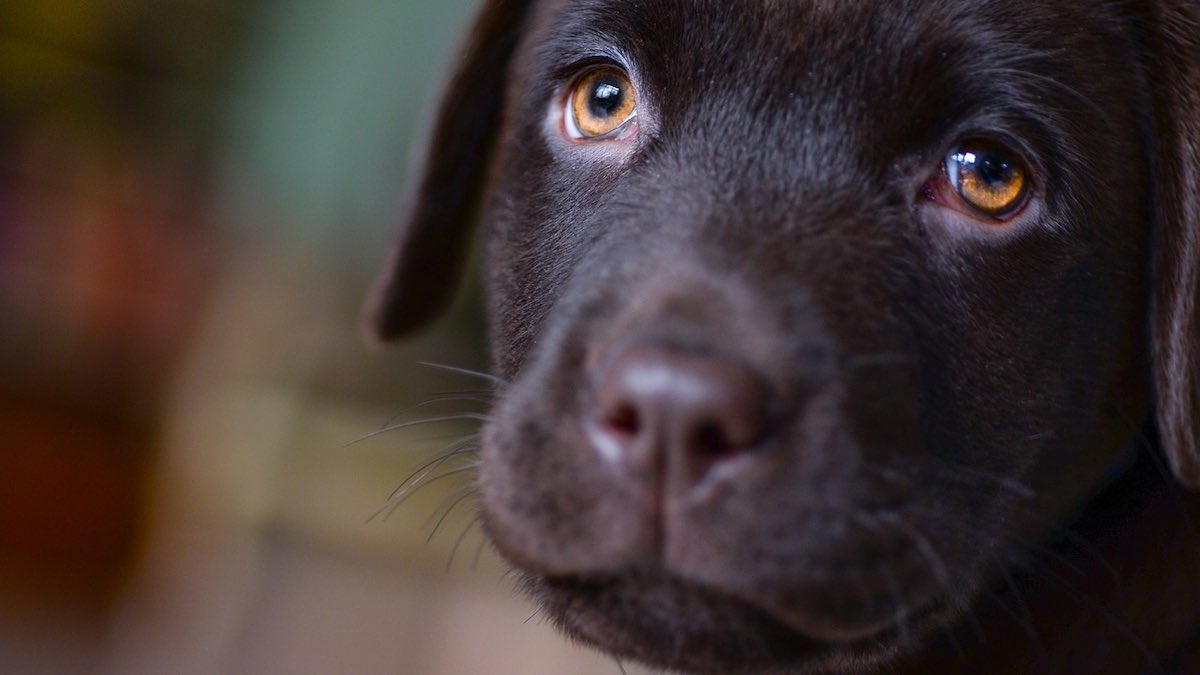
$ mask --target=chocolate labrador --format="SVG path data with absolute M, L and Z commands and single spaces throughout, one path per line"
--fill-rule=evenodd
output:
M 500 384 L 479 452 L 478 485 L 486 530 L 539 605 L 567 635 L 619 657 L 667 669 L 703 673 L 1200 672 L 1200 500 L 1183 486 L 1200 487 L 1200 8 L 1193 0 L 488 0 L 443 100 L 399 245 L 372 304 L 372 327 L 382 340 L 404 335 L 430 321 L 450 296 L 476 220 L 481 221 L 493 364 Z

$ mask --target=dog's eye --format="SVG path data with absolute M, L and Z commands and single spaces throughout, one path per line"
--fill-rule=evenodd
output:
M 567 135 L 576 140 L 596 140 L 609 137 L 621 129 L 635 117 L 637 100 L 633 84 L 624 72 L 614 67 L 601 67 L 589 71 L 576 81 L 572 87 L 567 98 L 564 118 Z
M 1019 156 L 995 142 L 977 140 L 964 142 L 946 157 L 944 167 L 946 177 L 950 185 L 966 205 L 985 216 L 1002 220 L 1014 215 L 1024 203 L 1029 183 L 1028 172 Z

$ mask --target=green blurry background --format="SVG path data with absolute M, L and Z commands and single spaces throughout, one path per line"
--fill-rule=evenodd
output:
M 359 330 L 360 301 L 383 259 L 402 200 L 410 147 L 475 0 L 90 0 L 6 0 L 0 14 L 0 673 L 619 673 L 616 663 L 560 640 L 512 589 L 513 582 L 473 525 L 473 505 L 455 501 L 470 479 L 464 472 L 436 481 L 386 517 L 371 519 L 397 487 L 434 452 L 473 430 L 468 422 L 423 425 L 366 437 L 387 424 L 482 410 L 472 399 L 409 407 L 448 392 L 477 392 L 481 382 L 416 365 L 423 360 L 481 369 L 486 365 L 476 287 L 470 285 L 453 312 L 431 333 L 383 354 L 367 348 Z

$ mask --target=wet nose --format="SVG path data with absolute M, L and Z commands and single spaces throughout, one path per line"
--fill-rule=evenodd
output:
M 767 437 L 767 391 L 758 377 L 749 368 L 721 357 L 688 353 L 665 347 L 642 345 L 627 349 L 607 365 L 600 376 L 596 392 L 592 441 L 598 452 L 609 461 L 622 464 L 633 476 L 663 476 L 672 490 L 688 490 L 704 479 L 715 468 L 753 450 Z

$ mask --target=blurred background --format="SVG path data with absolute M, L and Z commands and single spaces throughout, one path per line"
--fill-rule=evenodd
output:
M 514 581 L 479 534 L 463 455 L 429 466 L 437 451 L 469 440 L 489 389 L 486 380 L 418 365 L 426 361 L 473 369 L 486 367 L 477 284 L 469 284 L 453 311 L 434 331 L 388 352 L 372 351 L 360 335 L 361 300 L 384 257 L 403 198 L 410 148 L 476 0 L 5 0 L 0 17 L 0 673 L 620 673 L 617 663 L 561 640 L 513 589 Z M 397 504 L 409 491 L 413 475 L 437 479 Z

